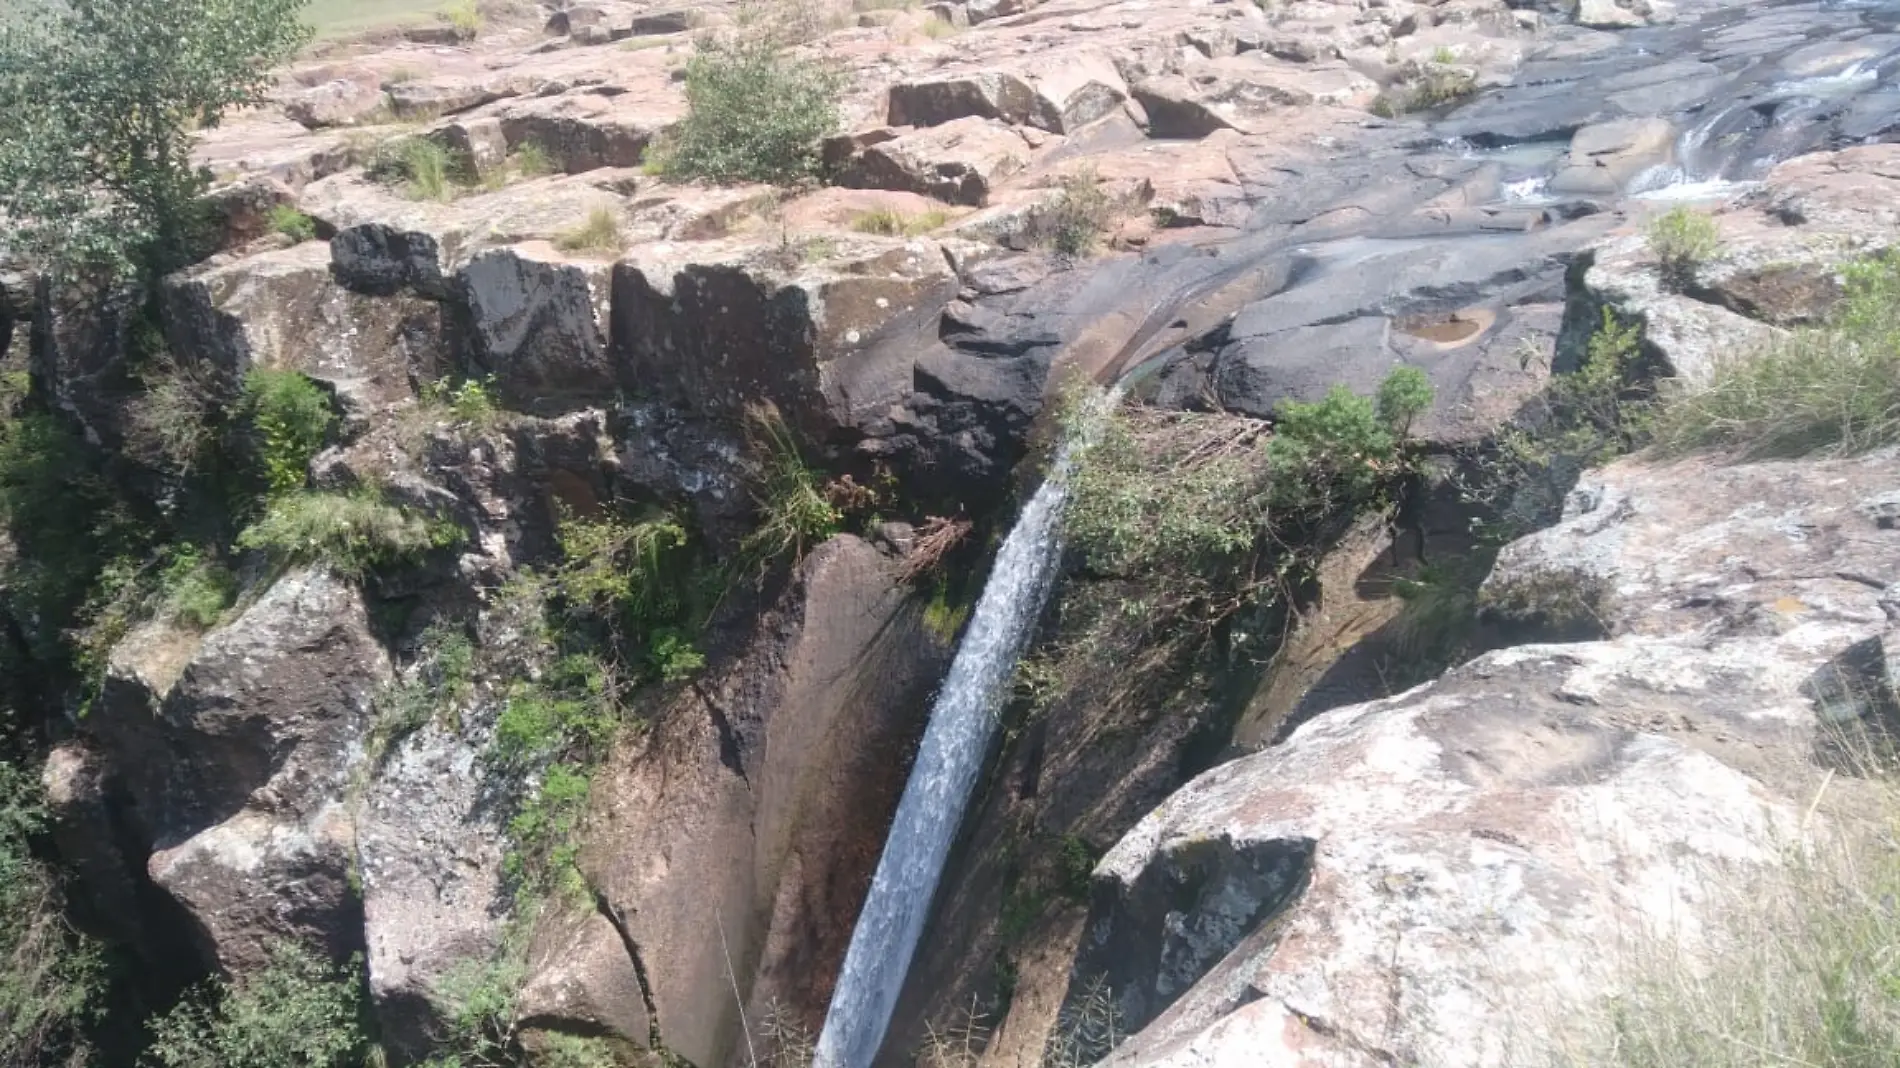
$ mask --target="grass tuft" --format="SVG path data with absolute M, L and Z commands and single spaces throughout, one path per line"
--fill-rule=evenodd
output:
M 598 208 L 591 212 L 585 222 L 556 236 L 554 244 L 563 251 L 617 255 L 623 250 L 624 242 L 617 215 L 612 209 Z
M 1748 459 L 1806 456 L 1816 454 L 1853 455 L 1900 442 L 1900 254 L 1891 253 L 1847 267 L 1844 273 L 1846 295 L 1835 315 L 1823 326 L 1796 330 L 1756 353 L 1739 354 L 1719 362 L 1706 388 L 1676 382 L 1668 392 L 1656 427 L 1659 444 L 1668 451 L 1715 449 Z
M 1659 258 L 1661 276 L 1665 286 L 1674 291 L 1683 291 L 1693 283 L 1696 268 L 1721 252 L 1721 241 L 1715 225 L 1707 215 L 1679 205 L 1650 221 L 1646 229 L 1646 237 L 1651 249 Z
M 893 208 L 879 208 L 858 213 L 851 219 L 850 226 L 856 232 L 889 236 L 915 237 L 935 230 L 943 226 L 948 219 L 948 213 L 942 210 L 931 210 L 911 216 Z

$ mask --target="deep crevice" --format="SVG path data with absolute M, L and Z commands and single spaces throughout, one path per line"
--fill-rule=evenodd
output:
M 636 978 L 648 1019 L 648 1048 L 677 1065 L 688 1065 L 688 1062 L 667 1050 L 662 1035 L 659 1014 L 650 978 L 639 946 L 627 924 L 623 914 L 599 888 L 592 890 L 596 910 L 615 930 L 627 954 Z

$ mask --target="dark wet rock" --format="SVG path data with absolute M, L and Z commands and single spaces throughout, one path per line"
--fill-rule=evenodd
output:
M 372 296 L 389 296 L 408 289 L 433 299 L 446 299 L 449 293 L 440 243 L 432 234 L 416 230 L 404 230 L 377 222 L 340 229 L 330 243 L 334 272 L 338 281 L 347 288 Z
M 698 1064 L 722 1064 L 744 1046 L 739 1019 L 760 1020 L 774 1007 L 796 1020 L 823 1016 L 825 990 L 811 976 L 836 973 L 878 854 L 888 813 L 904 783 L 903 751 L 913 740 L 950 649 L 925 629 L 892 559 L 848 534 L 825 543 L 803 560 L 784 595 L 764 611 L 730 658 L 671 701 L 642 743 L 623 747 L 595 777 L 593 817 L 578 863 L 606 907 L 575 910 L 541 926 L 521 1004 L 524 1016 L 588 1033 L 608 1033 L 646 1049 L 655 1030 L 669 1052 Z
M 567 406 L 593 404 L 613 394 L 620 381 L 608 359 L 605 310 L 611 283 L 611 266 L 545 262 L 532 259 L 513 249 L 479 253 L 456 274 L 456 289 L 467 315 L 470 359 L 476 372 L 492 378 L 504 401 L 516 409 L 547 413 Z

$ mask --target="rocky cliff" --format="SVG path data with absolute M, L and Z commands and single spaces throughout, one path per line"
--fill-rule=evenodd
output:
M 53 845 L 74 876 L 80 924 L 141 960 L 161 997 L 200 975 L 257 975 L 285 942 L 363 964 L 380 1045 L 397 1062 L 421 1061 L 466 1027 L 474 986 L 508 987 L 484 1041 L 543 1064 L 580 1039 L 608 1063 L 789 1064 L 818 1027 L 966 604 L 1057 428 L 1051 401 L 1072 380 L 1123 381 L 1142 406 L 1228 418 L 1250 442 L 1295 404 L 1417 367 L 1436 399 L 1407 429 L 1408 475 L 1380 509 L 1312 528 L 1280 595 L 1181 640 L 1114 628 L 1150 603 L 1139 579 L 1069 562 L 960 840 L 882 1057 L 903 1064 L 959 1032 L 965 1058 L 1040 1064 L 1078 1016 L 1111 1005 L 1116 1033 L 1069 1057 L 1120 1064 L 1508 1064 L 1545 1056 L 1535 1032 L 1614 988 L 1606 942 L 1666 921 L 1699 933 L 1724 873 L 1772 865 L 1811 824 L 1820 777 L 1851 803 L 1863 785 L 1816 725 L 1850 691 L 1893 705 L 1891 628 L 1900 611 L 1893 455 L 1740 463 L 1712 455 L 1548 458 L 1504 500 L 1472 493 L 1511 435 L 1536 434 L 1607 324 L 1628 329 L 1628 390 L 1707 383 L 1725 360 L 1829 319 L 1842 299 L 1844 267 L 1889 247 L 1900 171 L 1891 14 L 1811 5 L 1135 2 L 1090 0 L 819 6 L 799 46 L 849 75 L 822 182 L 789 188 L 686 183 L 641 165 L 685 115 L 681 68 L 750 11 L 574 0 L 497 18 L 471 43 L 414 31 L 361 41 L 285 72 L 275 105 L 202 134 L 224 245 L 139 300 L 8 269 L 0 333 L 31 373 L 31 403 L 71 430 L 141 523 L 220 548 L 232 594 L 207 614 L 131 611 L 72 672 L 45 666 L 61 637 L 9 590 L 19 707 L 44 724 Z M 262 370 L 313 385 L 330 421 L 295 481 L 328 501 L 379 502 L 334 539 L 393 524 L 406 550 L 360 560 L 246 542 L 257 516 L 201 516 L 246 470 L 153 444 L 156 398 L 196 398 L 225 446 Z M 1662 196 L 1708 209 L 1721 251 L 1674 264 L 1643 233 Z M 460 174 L 441 190 L 389 173 L 389 153 L 421 140 Z M 1422 637 L 1402 592 L 1458 585 L 1470 602 Z M 785 493 L 822 518 L 784 527 Z M 1509 522 L 1516 540 L 1474 536 L 1472 523 Z

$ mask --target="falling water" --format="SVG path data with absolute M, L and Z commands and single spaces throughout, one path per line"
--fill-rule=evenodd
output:
M 947 855 L 996 730 L 999 700 L 1047 599 L 1060 553 L 1060 525 L 1077 439 L 1062 447 L 1050 472 L 1006 539 L 939 695 L 846 956 L 814 1057 L 816 1068 L 867 1068 L 879 1049 L 926 920 Z

